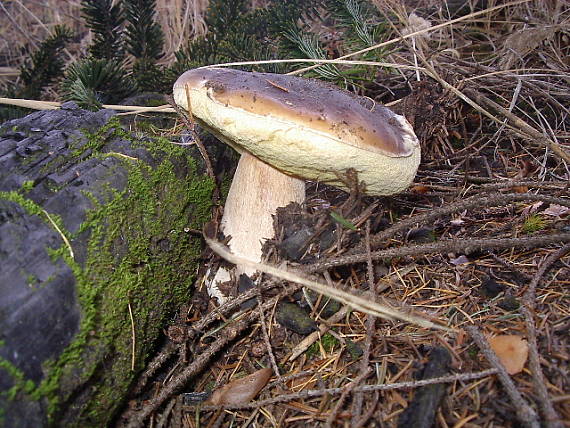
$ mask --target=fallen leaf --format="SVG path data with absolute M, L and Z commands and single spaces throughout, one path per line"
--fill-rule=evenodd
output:
M 500 335 L 494 337 L 488 338 L 489 344 L 491 348 L 496 354 L 508 373 L 512 375 L 521 372 L 526 362 L 528 355 L 528 345 L 526 340 L 516 335 Z
M 410 188 L 411 192 L 415 193 L 416 194 L 425 194 L 431 192 L 431 188 L 429 186 L 421 184 L 417 184 L 419 185 L 415 185 Z
M 457 266 L 457 265 L 461 265 L 466 264 L 470 262 L 468 258 L 464 255 L 460 255 L 460 256 L 456 258 L 450 259 L 450 263 Z
M 554 217 L 560 217 L 570 212 L 570 209 L 566 207 L 556 204 L 552 204 L 542 212 L 542 214 Z
M 272 373 L 272 369 L 268 368 L 264 368 L 242 378 L 236 379 L 213 392 L 206 404 L 219 405 L 235 405 L 248 403 L 255 397 L 268 382 Z
M 525 217 L 529 216 L 529 215 L 537 212 L 539 208 L 543 205 L 543 204 L 542 200 L 524 208 L 522 212 L 523 217 Z

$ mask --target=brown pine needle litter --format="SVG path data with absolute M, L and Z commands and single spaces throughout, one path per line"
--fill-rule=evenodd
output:
M 444 385 L 444 397 L 434 410 L 434 427 L 463 427 L 568 426 L 570 415 L 570 227 L 570 9 L 565 1 L 528 0 L 496 2 L 465 1 L 467 12 L 450 17 L 443 1 L 375 0 L 370 2 L 387 19 L 383 42 L 365 50 L 386 52 L 381 61 L 370 61 L 363 51 L 339 52 L 336 58 L 275 60 L 298 63 L 297 74 L 330 62 L 343 71 L 362 66 L 375 70 L 375 78 L 351 89 L 408 117 L 422 143 L 422 164 L 411 190 L 389 198 L 363 198 L 311 183 L 305 208 L 278 214 L 277 240 L 268 244 L 266 267 L 281 266 L 282 238 L 289 235 L 292 222 L 309 225 L 312 235 L 303 248 L 303 257 L 282 268 L 320 285 L 326 294 L 311 300 L 294 278 L 262 274 L 251 289 L 218 307 L 196 295 L 177 323 L 185 332 L 185 343 L 170 340 L 154 353 L 144 372 L 138 376 L 118 425 L 178 427 L 219 426 L 299 427 L 314 426 L 398 426 L 398 419 L 422 388 Z M 167 63 L 186 38 L 206 33 L 203 16 L 207 0 L 157 0 L 169 51 L 163 61 Z M 214 390 L 265 368 L 272 369 L 273 376 L 253 401 L 223 408 L 190 401 L 190 395 Z M 47 31 L 15 2 L 9 2 L 12 20 L 3 25 L 0 36 L 20 42 L 0 46 L 7 58 L 17 58 L 23 44 L 38 45 Z M 509 375 L 485 337 L 516 336 L 528 345 L 528 358 L 521 371 Z M 305 336 L 291 331 L 276 321 L 280 302 L 301 302 L 316 324 L 315 332 Z M 78 3 L 48 1 L 35 14 L 47 27 L 67 18 L 79 29 Z M 434 379 L 421 377 L 435 348 L 449 355 L 448 374 Z M 58 108 L 56 101 L 0 99 L 0 103 L 36 108 Z M 105 106 L 133 114 L 172 111 L 171 107 Z M 13 77 L 19 63 L 15 60 L 0 70 L 2 83 Z M 340 213 L 356 230 L 346 228 L 330 219 L 329 210 Z M 394 310 L 387 321 L 372 304 L 381 302 Z M 341 296 L 340 316 L 325 312 Z M 261 60 L 217 65 L 235 67 Z

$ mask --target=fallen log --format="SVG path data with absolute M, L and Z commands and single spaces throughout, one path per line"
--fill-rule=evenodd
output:
M 190 232 L 209 218 L 214 184 L 195 165 L 196 150 L 175 145 L 162 138 L 153 139 L 136 137 L 123 129 L 112 109 L 93 112 L 82 110 L 72 103 L 65 103 L 60 110 L 42 111 L 2 124 L 0 132 L 0 425 L 15 427 L 72 426 L 91 427 L 107 426 L 121 407 L 133 380 L 148 359 L 174 311 L 187 300 L 201 251 L 201 238 Z

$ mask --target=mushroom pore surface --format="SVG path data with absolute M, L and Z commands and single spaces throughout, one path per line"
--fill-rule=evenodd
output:
M 246 151 L 287 174 L 319 181 L 345 188 L 338 176 L 350 168 L 357 171 L 359 179 L 366 184 L 366 193 L 374 195 L 393 194 L 405 189 L 412 182 L 420 160 L 419 144 L 411 127 L 405 119 L 386 108 L 371 101 L 317 80 L 270 73 L 255 73 L 223 68 L 205 68 L 191 70 L 183 74 L 174 85 L 174 95 L 176 103 L 188 110 L 208 129 L 239 151 Z

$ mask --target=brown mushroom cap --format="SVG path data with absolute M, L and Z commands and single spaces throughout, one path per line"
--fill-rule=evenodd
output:
M 204 68 L 187 71 L 174 84 L 174 96 L 177 103 L 188 110 L 216 135 L 239 151 L 246 151 L 286 173 L 345 187 L 336 174 L 354 168 L 370 194 L 392 194 L 406 188 L 413 179 L 420 159 L 419 144 L 411 127 L 403 117 L 371 101 L 317 80 L 270 73 L 254 73 L 222 68 Z M 192 105 L 188 109 L 188 98 Z

